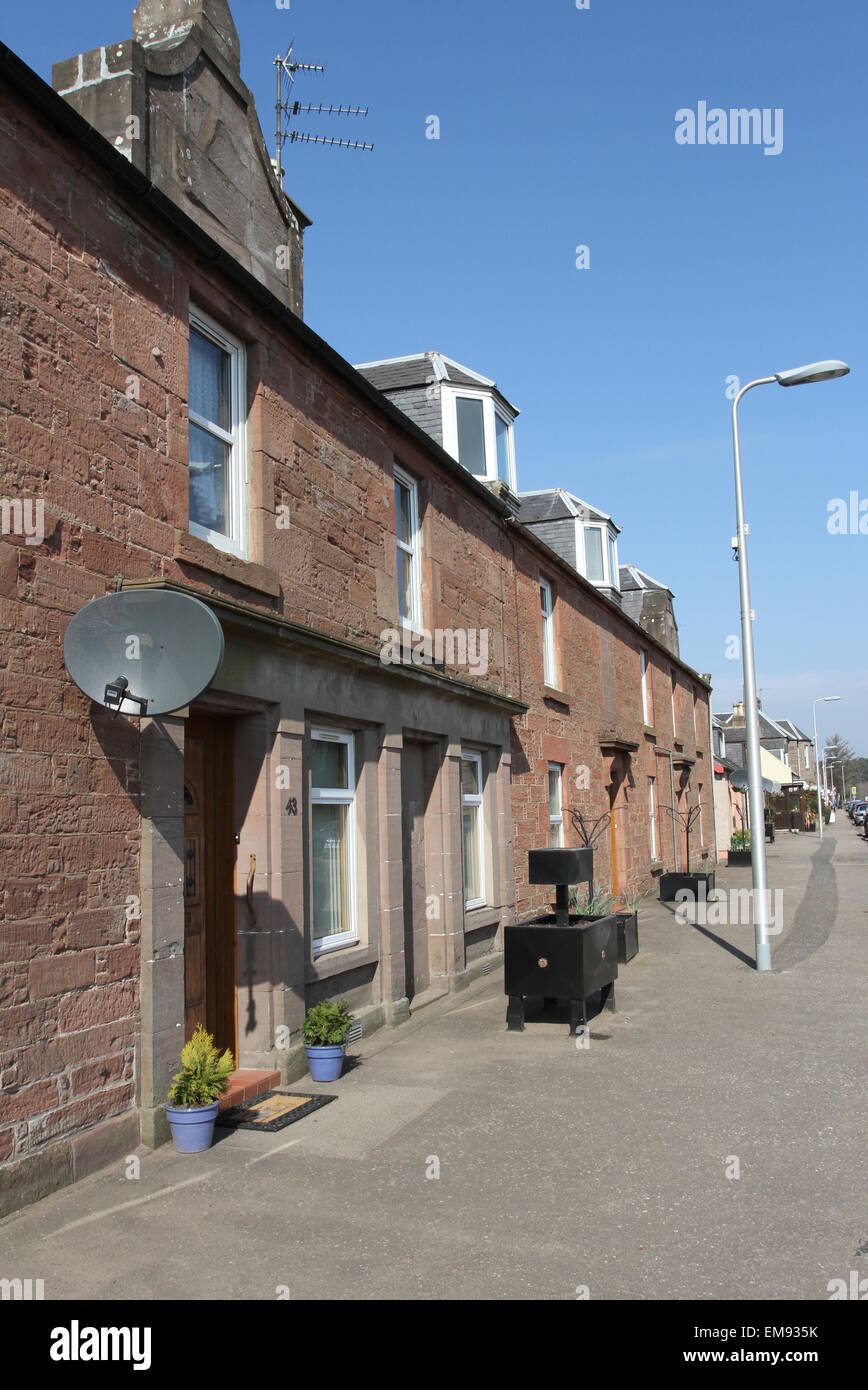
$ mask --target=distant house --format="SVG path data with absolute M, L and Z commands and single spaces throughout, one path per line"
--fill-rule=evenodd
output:
M 742 827 L 743 808 L 741 799 L 732 786 L 731 775 L 740 765 L 727 756 L 726 732 L 718 716 L 712 716 L 712 749 L 714 784 L 714 813 L 719 853 L 728 855 L 732 835 Z
M 813 742 L 810 736 L 800 729 L 792 720 L 779 719 L 774 722 L 789 736 L 787 752 L 787 761 L 795 777 L 799 778 L 809 787 L 816 787 L 816 775 Z
M 759 708 L 760 745 L 788 768 L 793 782 L 800 782 L 810 789 L 816 786 L 814 750 L 811 738 L 791 720 L 774 720 Z M 725 732 L 730 757 L 737 761 L 740 766 L 746 766 L 746 739 L 743 701 L 734 703 L 732 713 L 715 715 L 714 718 Z

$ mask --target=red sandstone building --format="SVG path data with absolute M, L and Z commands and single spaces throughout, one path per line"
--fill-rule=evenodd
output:
M 163 1100 L 185 1036 L 200 1017 L 247 1071 L 293 1080 L 305 1070 L 299 1030 L 306 1008 L 324 996 L 347 997 L 365 1030 L 399 1023 L 431 995 L 460 987 L 498 958 L 504 925 L 545 899 L 526 884 L 529 847 L 578 843 L 574 812 L 606 828 L 595 846 L 597 881 L 623 894 L 686 862 L 682 812 L 702 805 L 691 859 L 715 858 L 708 682 L 680 660 L 666 587 L 619 573 L 615 523 L 577 498 L 518 492 L 513 408 L 491 380 L 434 353 L 418 398 L 418 358 L 403 376 L 395 363 L 352 368 L 301 319 L 304 215 L 278 186 L 240 70 L 237 38 L 225 0 L 179 5 L 142 0 L 131 40 L 57 65 L 53 91 L 0 45 L 0 444 L 4 483 L 0 545 L 2 921 L 0 925 L 0 1213 L 12 1209 L 166 1134 Z M 115 718 L 82 696 L 63 666 L 65 625 L 92 598 L 143 584 L 194 593 L 215 611 L 226 637 L 225 662 L 197 705 L 164 718 Z

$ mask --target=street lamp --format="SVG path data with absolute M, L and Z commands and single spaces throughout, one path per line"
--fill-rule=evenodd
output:
M 757 971 L 770 971 L 771 957 L 769 941 L 770 909 L 767 881 L 759 726 L 747 552 L 747 529 L 745 525 L 738 423 L 738 406 L 743 396 L 754 387 L 774 383 L 788 387 L 832 379 L 848 374 L 850 368 L 842 361 L 830 359 L 751 381 L 738 392 L 733 401 L 732 411 L 739 578 L 741 614 L 743 672 L 748 768 L 752 872 L 755 926 Z
M 820 787 L 820 770 L 818 744 L 816 707 L 819 702 L 833 702 L 840 701 L 841 697 L 838 695 L 829 697 L 818 697 L 813 703 L 813 723 L 815 758 L 815 767 L 817 786 L 818 815 L 820 839 L 823 840 L 824 829 L 822 805 Z M 824 764 L 824 777 L 825 775 L 825 762 Z
M 826 748 L 827 759 L 829 767 L 839 766 L 841 776 L 842 804 L 846 800 L 845 781 L 845 769 L 847 761 L 846 755 L 847 747 L 846 742 L 844 745 L 838 744 L 829 744 Z M 831 772 L 831 785 L 834 790 L 834 774 Z M 829 753 L 834 756 L 828 757 Z

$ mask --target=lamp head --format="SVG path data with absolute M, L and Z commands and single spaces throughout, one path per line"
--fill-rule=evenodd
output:
M 850 370 L 847 364 L 839 360 L 825 360 L 775 374 L 775 380 L 782 386 L 788 387 L 828 380 L 846 376 Z

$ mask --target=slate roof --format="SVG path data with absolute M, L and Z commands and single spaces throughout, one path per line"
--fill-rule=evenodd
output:
M 790 720 L 779 719 L 775 722 L 796 740 L 811 743 L 813 742 L 812 737 L 801 730 Z
M 674 597 L 671 590 L 667 585 L 654 579 L 645 572 L 632 564 L 619 565 L 620 585 L 621 591 L 626 592 L 646 590 L 655 590 L 668 593 Z
M 794 737 L 781 727 L 760 709 L 759 716 L 760 740 L 787 739 Z M 733 717 L 732 712 L 725 714 L 717 714 L 713 716 L 725 731 L 727 742 L 741 743 L 746 741 L 746 729 L 744 725 L 731 726 Z
M 431 350 L 407 356 L 356 364 L 354 368 L 377 389 L 386 394 L 415 389 L 441 381 L 454 385 L 491 389 L 515 416 L 520 412 L 502 393 L 493 379 L 487 378 L 437 351 Z
M 520 492 L 519 496 L 521 505 L 520 516 L 521 521 L 527 523 L 585 517 L 591 521 L 601 521 L 610 523 L 615 531 L 620 534 L 620 529 L 612 520 L 610 516 L 563 488 L 557 487 L 552 489 Z

